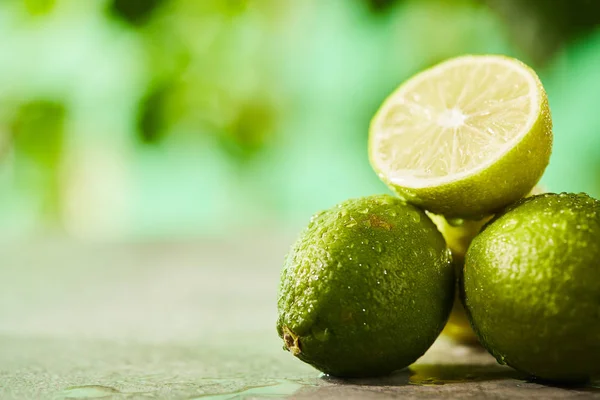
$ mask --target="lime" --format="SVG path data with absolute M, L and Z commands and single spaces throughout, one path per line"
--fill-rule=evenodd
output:
M 466 255 L 463 285 L 465 305 L 473 326 L 482 344 L 502 363 L 541 379 L 560 382 L 581 382 L 600 376 L 600 271 L 598 263 L 600 256 L 600 202 L 584 194 L 562 194 L 542 194 L 522 200 L 494 219 L 473 241 Z
M 277 330 L 286 350 L 325 373 L 343 377 L 362 377 L 383 375 L 406 367 L 418 359 L 431 345 L 444 327 L 451 308 L 455 290 L 454 272 L 444 239 L 424 212 L 400 199 L 385 194 L 345 201 L 329 210 L 316 214 L 293 246 L 285 261 L 279 290 Z
M 454 263 L 457 270 L 457 275 L 461 277 L 466 252 L 474 237 L 480 232 L 482 228 L 493 216 L 489 216 L 480 220 L 451 220 L 448 222 L 443 216 L 430 213 L 428 214 L 444 237 L 448 246 L 452 253 Z M 461 300 L 457 297 L 447 324 L 442 333 L 455 341 L 466 344 L 474 344 L 478 342 L 477 338 L 472 329 Z M 544 188 L 538 185 L 527 195 L 530 196 L 547 192 Z
M 552 137 L 550 112 L 546 94 L 539 79 L 533 70 L 518 60 L 502 56 L 487 55 L 460 57 L 446 61 L 416 75 L 401 85 L 383 104 L 371 122 L 369 140 L 369 153 L 371 164 L 382 180 L 401 197 L 434 213 L 453 218 L 479 219 L 492 214 L 523 197 L 534 187 L 547 166 L 551 151 Z

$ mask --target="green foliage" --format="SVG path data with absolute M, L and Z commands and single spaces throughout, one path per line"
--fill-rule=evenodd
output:
M 411 74 L 445 58 L 464 53 L 503 53 L 551 67 L 539 72 L 547 86 L 555 121 L 557 143 L 563 143 L 546 179 L 553 189 L 597 190 L 593 161 L 597 159 L 593 146 L 586 146 L 583 168 L 565 166 L 577 146 L 565 142 L 590 143 L 597 124 L 593 113 L 575 111 L 575 103 L 585 108 L 593 102 L 597 63 L 583 47 L 594 44 L 590 31 L 597 14 L 595 2 L 557 0 L 556 7 L 544 7 L 544 1 L 357 0 L 305 1 L 255 0 L 104 0 L 18 0 L 0 2 L 0 36 L 11 39 L 0 42 L 0 132 L 19 133 L 6 152 L 0 148 L 0 219 L 11 217 L 13 226 L 35 226 L 46 218 L 31 210 L 41 201 L 57 223 L 69 218 L 82 218 L 67 224 L 87 225 L 83 210 L 77 216 L 60 214 L 66 202 L 80 203 L 86 192 L 121 179 L 120 189 L 100 190 L 105 214 L 119 220 L 129 216 L 115 235 L 200 232 L 209 234 L 267 224 L 296 230 L 313 210 L 328 207 L 344 199 L 386 190 L 371 170 L 366 155 L 367 126 L 372 115 L 386 95 Z M 82 170 L 101 172 L 80 178 L 59 171 L 73 159 L 88 162 Z M 103 174 L 104 166 L 86 155 L 93 148 L 100 160 L 114 159 L 116 175 Z M 73 191 L 60 190 L 73 184 L 69 179 L 91 179 L 88 185 Z M 126 206 L 112 208 L 109 199 L 121 196 Z M 584 178 L 565 180 L 561 171 L 566 171 Z M 563 45 L 570 46 L 556 59 L 554 53 Z M 577 102 L 578 93 L 589 100 Z M 577 140 L 568 135 L 576 130 Z
M 52 11 L 56 3 L 56 0 L 23 0 L 28 12 L 33 16 L 46 14 Z
M 42 195 L 43 217 L 54 222 L 60 219 L 61 201 L 60 163 L 63 155 L 64 145 L 64 126 L 66 115 L 66 111 L 63 105 L 52 100 L 39 99 L 24 103 L 19 106 L 10 126 L 10 130 L 13 141 L 13 145 L 17 154 L 16 164 L 23 167 L 16 170 L 20 184 L 31 188 Z
M 150 18 L 157 8 L 165 2 L 165 0 L 112 0 L 109 4 L 109 12 L 116 17 L 121 19 L 130 24 L 135 25 L 140 25 L 146 22 Z

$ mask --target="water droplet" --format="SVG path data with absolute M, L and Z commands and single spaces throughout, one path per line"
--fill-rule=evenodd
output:
M 381 284 L 380 283 L 380 281 L 377 281 L 377 285 Z
M 61 398 L 105 398 L 114 396 L 120 394 L 118 390 L 111 387 L 107 387 L 98 385 L 89 385 L 85 386 L 70 387 L 64 390 L 61 394 Z
M 412 221 L 416 223 L 419 223 L 421 219 L 419 212 L 415 211 L 409 211 L 408 214 Z
M 384 275 L 387 275 L 387 270 L 382 271 L 384 272 Z
M 312 336 L 317 340 L 322 342 L 327 340 L 329 336 L 329 332 L 328 328 L 323 329 L 316 326 L 311 329 Z
M 513 219 L 509 219 L 502 225 L 502 229 L 506 232 L 509 232 L 515 230 L 518 226 L 519 222 L 517 220 Z
M 465 222 L 465 220 L 460 218 L 450 218 L 448 219 L 447 220 L 448 224 L 454 227 L 458 227 L 463 225 Z
M 402 196 L 409 199 L 413 199 L 416 198 L 416 193 L 414 191 L 405 189 L 402 194 L 405 196 Z
M 260 386 L 253 385 L 244 387 L 233 391 L 223 391 L 215 393 L 207 393 L 203 394 L 198 397 L 191 397 L 190 400 L 207 400 L 253 398 L 286 398 L 292 395 L 299 390 L 303 388 L 307 384 L 290 380 L 283 379 Z
M 366 312 L 366 309 L 364 308 L 361 310 L 364 312 Z

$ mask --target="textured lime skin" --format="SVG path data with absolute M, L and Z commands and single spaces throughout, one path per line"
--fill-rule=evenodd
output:
M 286 259 L 282 273 L 279 293 L 277 331 L 284 340 L 284 349 L 290 350 L 294 355 L 325 373 L 342 377 L 363 377 L 384 375 L 406 367 L 415 361 L 429 348 L 444 327 L 452 305 L 455 289 L 454 273 L 449 254 L 442 236 L 424 212 L 400 199 L 386 195 L 377 195 L 344 202 L 329 210 L 316 214 L 292 248 Z
M 583 382 L 600 376 L 600 202 L 584 194 L 563 194 L 540 195 L 520 201 L 492 221 L 473 241 L 467 253 L 463 280 L 464 300 L 472 324 L 482 344 L 502 363 L 541 379 L 559 382 Z
M 380 116 L 374 115 L 369 137 L 369 156 L 371 164 L 381 180 L 391 189 L 407 201 L 433 213 L 452 218 L 480 219 L 497 212 L 524 197 L 537 183 L 543 174 L 549 162 L 553 140 L 551 115 L 547 95 L 536 73 L 529 67 L 520 61 L 513 59 L 529 71 L 536 80 L 539 94 L 539 104 L 538 117 L 532 127 L 519 143 L 491 165 L 464 178 L 431 187 L 413 188 L 400 186 L 390 181 L 386 173 L 379 169 L 376 162 L 376 147 L 373 143 L 376 135 L 373 129 L 374 123 Z

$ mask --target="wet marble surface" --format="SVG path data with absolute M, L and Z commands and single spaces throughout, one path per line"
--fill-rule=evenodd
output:
M 548 386 L 528 381 L 508 367 L 500 366 L 482 349 L 459 346 L 441 338 L 412 368 L 386 378 L 355 380 L 343 380 L 328 378 L 284 352 L 274 329 L 276 292 L 282 258 L 293 237 L 265 238 L 252 240 L 200 241 L 186 243 L 120 244 L 81 244 L 57 240 L 5 245 L 0 254 L 0 399 L 42 398 L 46 399 L 99 398 L 130 399 L 204 399 L 305 398 L 343 399 L 400 398 L 414 399 L 439 398 L 600 398 L 600 387 L 566 388 Z

